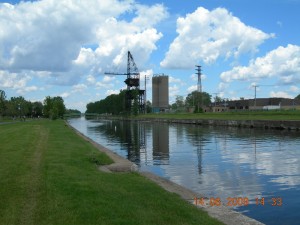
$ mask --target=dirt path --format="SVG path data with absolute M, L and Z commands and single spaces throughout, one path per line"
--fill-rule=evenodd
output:
M 41 164 L 44 153 L 46 146 L 45 146 L 48 141 L 48 130 L 39 126 L 35 126 L 36 140 L 37 140 L 32 157 L 30 164 L 31 170 L 29 175 L 31 178 L 27 188 L 27 200 L 24 205 L 23 207 L 21 219 L 21 224 L 25 225 L 29 225 L 34 224 L 34 215 L 37 205 L 37 200 L 39 192 L 41 179 Z

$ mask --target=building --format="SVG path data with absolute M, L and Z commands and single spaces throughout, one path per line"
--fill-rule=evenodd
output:
M 296 109 L 300 110 L 300 100 L 296 99 L 282 98 L 259 98 L 255 99 L 248 99 L 234 100 L 225 102 L 213 103 L 210 110 L 212 112 L 238 111 L 249 110 L 281 110 L 279 109 L 287 110 L 291 110 Z
M 157 112 L 166 111 L 169 107 L 169 77 L 166 75 L 156 75 L 152 77 L 152 108 L 153 112 Z

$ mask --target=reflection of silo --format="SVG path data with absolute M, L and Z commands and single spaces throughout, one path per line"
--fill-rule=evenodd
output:
M 160 75 L 158 76 L 154 76 L 152 79 L 152 103 L 153 111 L 156 112 L 162 111 L 166 110 L 169 106 L 169 95 L 168 80 L 168 76 L 164 75 Z
M 152 133 L 153 139 L 153 159 L 156 160 L 169 160 L 169 126 L 168 124 L 160 123 L 154 123 L 153 126 L 153 135 Z

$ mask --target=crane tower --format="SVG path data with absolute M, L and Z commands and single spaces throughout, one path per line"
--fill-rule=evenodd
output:
M 128 51 L 127 58 L 127 72 L 125 73 L 121 73 L 105 72 L 106 75 L 126 75 L 127 77 L 125 81 L 124 81 L 127 86 L 126 94 L 125 97 L 126 105 L 125 105 L 127 112 L 131 112 L 132 110 L 133 105 L 134 101 L 137 101 L 138 106 L 138 110 L 140 113 L 145 111 L 145 104 L 144 102 L 145 90 L 140 90 L 140 74 L 136 64 L 130 51 Z

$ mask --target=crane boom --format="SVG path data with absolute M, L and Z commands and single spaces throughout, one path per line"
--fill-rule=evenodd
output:
M 137 90 L 138 95 L 138 99 L 139 111 L 145 111 L 145 107 L 144 100 L 145 90 L 140 90 L 140 74 L 137 66 L 130 52 L 131 51 L 128 51 L 127 58 L 127 73 L 123 73 L 107 72 L 103 73 L 106 75 L 127 75 L 127 79 L 123 82 L 125 82 L 127 86 L 126 99 L 126 107 L 129 111 L 132 106 L 132 104 L 136 97 L 135 98 L 134 90 Z

